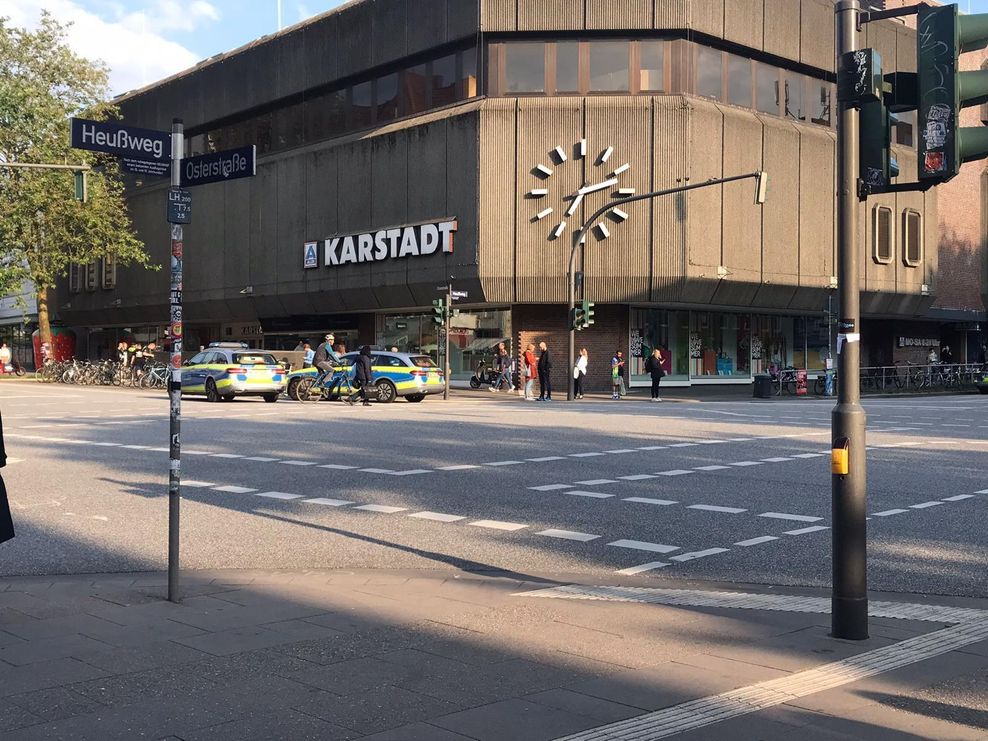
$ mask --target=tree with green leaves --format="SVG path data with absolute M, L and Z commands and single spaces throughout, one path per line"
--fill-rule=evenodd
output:
M 108 72 L 104 65 L 78 56 L 66 44 L 66 28 L 45 12 L 36 30 L 13 28 L 0 17 L 0 296 L 19 288 L 24 279 L 32 281 L 37 293 L 39 331 L 43 342 L 51 342 L 48 298 L 58 279 L 67 275 L 71 264 L 84 265 L 106 257 L 115 258 L 119 264 L 136 264 L 151 267 L 145 247 L 135 235 L 127 209 L 116 159 L 96 153 L 73 150 L 70 145 L 70 117 L 79 116 L 100 121 L 119 117 L 115 108 L 109 101 Z M 74 176 L 70 170 L 43 170 L 4 167 L 7 163 L 88 164 L 93 168 L 88 174 L 88 201 L 76 201 Z

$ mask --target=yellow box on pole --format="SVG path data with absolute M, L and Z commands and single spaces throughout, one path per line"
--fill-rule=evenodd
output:
M 849 472 L 849 442 L 847 438 L 838 438 L 834 443 L 832 448 L 831 469 L 832 474 L 837 475 L 847 475 Z

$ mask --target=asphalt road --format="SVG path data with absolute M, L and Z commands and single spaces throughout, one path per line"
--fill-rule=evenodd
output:
M 182 559 L 184 568 L 454 567 L 551 577 L 579 575 L 612 582 L 685 580 L 826 586 L 830 578 L 829 414 L 834 402 L 810 399 L 649 403 L 641 400 L 534 403 L 503 395 L 463 391 L 454 399 L 349 408 L 339 403 L 309 404 L 244 400 L 222 405 L 189 398 L 183 405 Z M 19 537 L 0 547 L 0 575 L 156 570 L 166 568 L 168 406 L 162 393 L 4 381 L 0 386 L 0 401 L 10 465 L 4 471 Z M 869 400 L 869 586 L 876 590 L 985 597 L 986 593 L 988 482 L 988 397 L 934 397 Z

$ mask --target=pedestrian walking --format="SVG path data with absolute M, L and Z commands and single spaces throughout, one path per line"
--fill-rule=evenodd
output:
M 524 389 L 524 399 L 531 401 L 535 400 L 533 389 L 534 381 L 538 374 L 537 360 L 535 354 L 535 344 L 529 344 L 523 356 L 523 363 L 526 375 L 526 379 Z
M 662 377 L 665 375 L 664 365 L 664 358 L 661 352 L 658 348 L 654 348 L 651 355 L 647 360 L 645 364 L 645 370 L 650 375 L 651 381 L 651 401 L 656 402 L 661 402 L 659 395 L 659 388 Z
M 4 373 L 8 372 L 7 368 L 11 365 L 12 353 L 5 341 L 0 344 L 0 373 Z
M 312 349 L 310 344 L 306 342 L 302 344 L 303 360 L 303 368 L 308 368 L 313 366 L 315 351 Z
M 589 356 L 587 348 L 580 349 L 580 353 L 573 370 L 574 378 L 574 399 L 584 399 L 584 383 L 587 372 Z
M 353 404 L 357 395 L 361 397 L 363 406 L 369 406 L 370 402 L 368 398 L 367 389 L 373 382 L 372 359 L 370 346 L 366 345 L 361 348 L 354 363 L 355 381 L 359 389 L 345 399 L 349 404 Z
M 626 363 L 621 350 L 616 351 L 616 356 L 619 362 L 618 366 L 619 372 L 619 392 L 621 397 L 627 396 L 628 392 L 628 385 L 626 379 Z
M 539 343 L 540 354 L 537 367 L 540 386 L 540 401 L 551 401 L 551 375 L 552 363 L 551 356 L 545 341 Z
M 953 363 L 953 356 L 949 346 L 944 344 L 940 354 L 940 359 L 942 363 L 948 365 Z
M 10 540 L 14 537 L 14 532 L 11 514 L 4 483 L 2 477 L 0 477 L 0 543 Z M 0 469 L 6 466 L 6 457 L 3 438 L 2 417 L 0 417 Z
M 507 350 L 504 342 L 500 342 L 495 352 L 494 367 L 498 374 L 495 380 L 490 387 L 490 391 L 495 392 L 503 385 L 507 385 L 509 392 L 514 390 L 512 378 L 513 370 L 513 364 L 511 355 Z

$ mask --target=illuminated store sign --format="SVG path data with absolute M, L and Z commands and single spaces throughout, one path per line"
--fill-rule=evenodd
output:
M 453 236 L 457 228 L 457 222 L 454 218 L 442 221 L 389 228 L 364 233 L 331 237 L 320 242 L 305 242 L 303 253 L 303 268 L 318 268 L 320 247 L 323 256 L 322 264 L 326 267 L 378 262 L 405 258 L 431 255 L 437 252 L 453 253 Z

